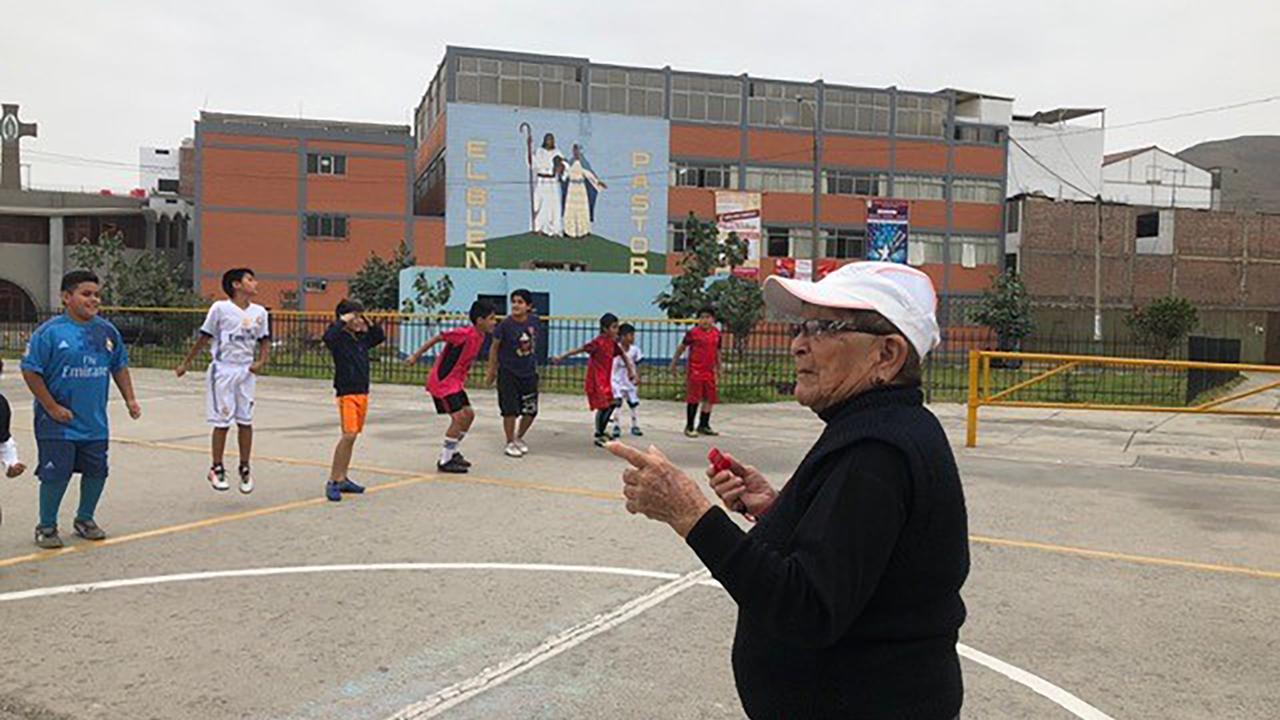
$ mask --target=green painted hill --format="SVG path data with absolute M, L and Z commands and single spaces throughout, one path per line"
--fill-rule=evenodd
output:
M 627 246 L 593 234 L 583 238 L 547 237 L 529 233 L 488 239 L 486 243 L 486 268 L 519 269 L 531 261 L 585 263 L 589 272 L 629 272 L 631 255 Z M 463 267 L 465 255 L 463 246 L 448 246 L 446 250 L 446 266 Z M 649 274 L 665 274 L 665 255 L 651 252 L 646 254 L 649 264 Z

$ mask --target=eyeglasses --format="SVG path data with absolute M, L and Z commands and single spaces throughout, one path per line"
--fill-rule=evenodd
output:
M 834 320 L 810 319 L 799 323 L 793 323 L 790 329 L 792 338 L 803 336 L 811 339 L 843 333 L 858 333 L 879 336 L 899 334 L 893 331 L 876 330 L 860 327 L 855 322 Z

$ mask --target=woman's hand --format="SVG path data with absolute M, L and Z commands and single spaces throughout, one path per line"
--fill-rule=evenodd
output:
M 706 472 L 713 490 L 729 510 L 755 517 L 765 514 L 776 499 L 778 493 L 755 467 L 742 464 L 732 456 L 726 453 L 725 457 L 730 463 L 730 468 L 718 472 L 711 466 Z
M 652 445 L 646 452 L 618 442 L 610 442 L 605 447 L 613 454 L 629 462 L 633 466 L 623 472 L 624 492 L 628 512 L 645 516 L 668 524 L 684 538 L 712 505 L 693 480 L 671 463 L 661 451 Z

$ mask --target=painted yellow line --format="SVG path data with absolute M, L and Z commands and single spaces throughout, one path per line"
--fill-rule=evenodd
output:
M 1002 547 L 1037 550 L 1051 553 L 1161 567 L 1168 567 L 1216 573 L 1234 574 L 1260 578 L 1280 580 L 1280 571 L 1274 571 L 1238 566 L 1215 564 L 1168 558 L 1155 557 L 1028 541 L 980 536 L 970 536 L 970 541 L 974 543 Z

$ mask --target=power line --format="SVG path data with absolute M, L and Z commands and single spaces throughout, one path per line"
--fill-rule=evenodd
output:
M 1107 126 L 1106 128 L 1084 128 L 1058 133 L 1048 133 L 1023 137 L 1024 141 L 1034 141 L 1054 137 L 1060 137 L 1136 127 L 1202 115 L 1215 113 L 1274 102 L 1280 99 L 1280 95 L 1273 95 L 1247 101 L 1181 112 L 1169 115 Z
M 1015 138 L 1011 136 L 1009 138 L 1010 142 L 1023 152 L 1031 160 L 1051 175 L 1072 188 L 1086 196 L 1091 197 L 1097 197 L 1097 192 L 1092 193 L 1079 187 L 1079 186 L 1060 175 L 1033 154 Z

